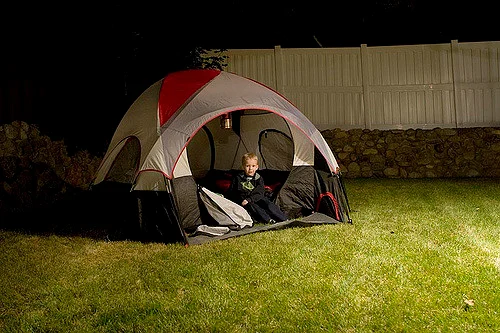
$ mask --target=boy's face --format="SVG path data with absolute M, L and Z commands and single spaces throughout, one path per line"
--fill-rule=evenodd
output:
M 258 164 L 257 159 L 247 159 L 243 165 L 243 167 L 244 171 L 247 176 L 254 176 L 258 168 Z

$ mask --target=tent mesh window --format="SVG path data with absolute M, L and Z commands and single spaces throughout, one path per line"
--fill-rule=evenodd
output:
M 294 151 L 293 142 L 291 138 L 283 132 L 272 129 L 268 129 L 261 132 L 259 136 L 259 149 L 263 160 L 262 163 L 266 169 L 277 170 L 282 170 L 291 171 L 293 164 L 293 157 Z
M 196 133 L 187 148 L 188 159 L 190 164 L 192 174 L 194 178 L 198 180 L 202 179 L 206 176 L 208 171 L 213 169 L 215 161 L 214 160 L 215 156 L 214 149 L 214 140 L 212 135 L 207 126 L 203 126 L 201 130 Z M 200 147 L 197 149 L 192 147 Z
M 140 143 L 138 139 L 134 137 L 135 138 L 128 138 L 126 143 L 122 149 L 117 156 L 114 162 L 112 167 L 109 172 L 106 180 L 121 183 L 125 183 L 132 184 L 137 170 L 140 157 Z

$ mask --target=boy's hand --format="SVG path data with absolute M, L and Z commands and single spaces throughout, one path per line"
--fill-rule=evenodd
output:
M 242 201 L 242 206 L 244 206 L 248 204 L 248 202 L 246 199 Z

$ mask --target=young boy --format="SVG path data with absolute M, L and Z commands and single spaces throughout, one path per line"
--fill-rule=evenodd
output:
M 264 179 L 257 173 L 258 167 L 258 157 L 253 153 L 245 153 L 242 158 L 242 165 L 243 171 L 234 176 L 228 191 L 228 197 L 234 202 L 239 204 L 245 208 L 256 222 L 267 223 L 274 223 L 287 220 L 286 214 L 281 211 L 279 207 L 265 196 Z

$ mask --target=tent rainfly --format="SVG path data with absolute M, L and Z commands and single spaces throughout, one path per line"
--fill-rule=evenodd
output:
M 132 209 L 132 217 L 143 235 L 168 243 L 182 242 L 186 245 L 231 237 L 258 231 L 298 225 L 302 226 L 323 223 L 351 222 L 349 215 L 350 210 L 339 167 L 333 153 L 321 133 L 292 103 L 272 89 L 254 80 L 224 71 L 208 69 L 195 69 L 171 73 L 148 88 L 135 100 L 118 125 L 91 186 L 92 190 L 115 191 L 123 190 L 133 196 L 134 207 L 118 207 L 114 209 Z M 267 195 L 287 213 L 289 220 L 270 225 L 259 225 L 251 220 L 244 209 L 224 198 L 231 176 L 241 169 L 241 156 L 247 152 L 255 152 L 259 158 L 259 171 L 266 183 Z

